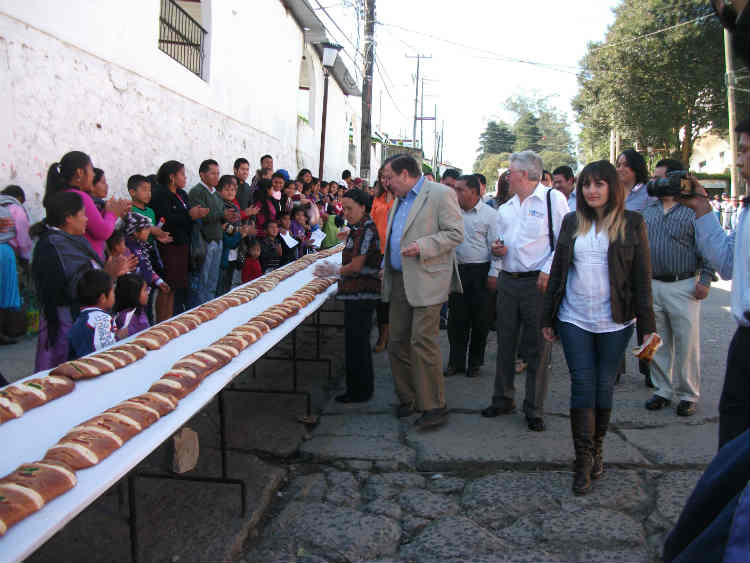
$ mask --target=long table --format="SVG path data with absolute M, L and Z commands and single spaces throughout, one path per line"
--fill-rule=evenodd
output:
M 77 381 L 73 392 L 26 413 L 21 417 L 0 425 L 0 476 L 10 473 L 23 463 L 41 460 L 48 449 L 73 427 L 124 400 L 144 392 L 180 358 L 204 347 L 272 305 L 276 304 L 313 279 L 314 264 L 281 282 L 272 291 L 263 293 L 249 303 L 229 309 L 216 318 L 173 340 L 159 350 L 148 352 L 145 358 L 126 367 L 90 380 Z M 39 511 L 10 528 L 0 539 L 0 562 L 21 561 L 32 553 L 91 503 L 113 486 L 208 403 L 242 371 L 259 359 L 317 310 L 337 291 L 335 283 L 303 309 L 247 348 L 231 362 L 208 377 L 190 394 L 181 400 L 177 408 L 137 435 L 97 465 L 77 472 L 78 484 L 71 490 L 50 502 Z M 340 253 L 326 259 L 340 263 Z M 28 378 L 47 375 L 46 370 Z

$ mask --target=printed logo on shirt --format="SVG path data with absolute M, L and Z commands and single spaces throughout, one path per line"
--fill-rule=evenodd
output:
M 533 217 L 540 218 L 544 217 L 544 214 L 538 211 L 533 209 L 529 209 L 528 214 Z

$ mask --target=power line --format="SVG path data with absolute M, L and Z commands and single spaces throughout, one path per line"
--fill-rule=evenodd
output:
M 704 14 L 702 16 L 664 28 L 646 34 L 621 41 L 615 43 L 607 44 L 589 50 L 589 52 L 594 52 L 632 42 L 649 38 L 655 35 L 681 27 L 693 23 L 706 19 L 713 16 L 713 14 Z
M 406 116 L 400 109 L 397 103 L 391 94 L 385 79 L 385 73 L 382 68 L 380 64 L 379 59 L 377 55 L 375 55 L 374 60 L 376 66 L 383 79 L 383 85 L 386 92 L 398 113 L 404 118 L 406 118 Z
M 470 50 L 481 52 L 492 55 L 498 60 L 504 60 L 510 62 L 520 63 L 549 68 L 553 70 L 557 70 L 564 67 L 575 69 L 580 67 L 555 64 L 516 58 L 503 55 L 494 51 L 465 44 L 451 40 L 428 33 L 408 28 L 397 24 L 393 24 L 377 21 L 378 25 L 395 28 L 407 32 L 427 37 L 431 39 L 455 46 Z

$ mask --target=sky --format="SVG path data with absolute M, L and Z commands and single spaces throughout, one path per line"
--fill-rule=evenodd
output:
M 491 118 L 513 122 L 513 116 L 502 108 L 506 99 L 517 94 L 542 96 L 551 105 L 568 114 L 571 131 L 575 136 L 578 130 L 569 102 L 577 92 L 576 69 L 589 41 L 601 41 L 614 18 L 613 9 L 621 0 L 538 0 L 534 2 L 512 2 L 507 0 L 376 0 L 376 64 L 373 86 L 373 127 L 394 136 L 411 138 L 414 112 L 416 59 L 406 57 L 418 54 L 432 56 L 420 62 L 420 75 L 425 78 L 425 115 L 432 116 L 437 105 L 438 129 L 445 122 L 443 160 L 470 172 L 475 159 L 479 136 Z M 335 40 L 345 47 L 341 55 L 352 68 L 357 44 L 355 0 L 308 0 Z M 430 159 L 433 151 L 433 122 L 424 122 L 425 154 Z M 507 59 L 518 59 L 542 64 L 525 64 Z

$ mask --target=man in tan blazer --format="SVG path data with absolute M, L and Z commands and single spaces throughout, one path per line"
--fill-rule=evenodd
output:
M 414 423 L 420 429 L 442 425 L 447 419 L 441 352 L 439 344 L 439 322 L 441 305 L 448 300 L 450 292 L 462 292 L 454 250 L 463 240 L 463 221 L 455 194 L 451 188 L 424 179 L 418 162 L 409 155 L 400 155 L 387 162 L 383 169 L 382 178 L 398 198 L 389 215 L 386 244 L 384 250 L 383 300 L 390 303 L 391 334 L 388 348 L 395 388 L 401 404 L 396 413 L 401 418 L 420 410 L 424 414 Z

